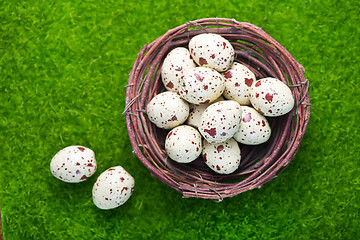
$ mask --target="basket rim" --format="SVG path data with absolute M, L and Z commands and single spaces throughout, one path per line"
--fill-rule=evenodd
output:
M 304 75 L 305 70 L 284 47 L 258 26 L 245 22 L 239 22 L 234 19 L 222 18 L 203 18 L 185 23 L 170 30 L 150 43 L 143 46 L 138 53 L 132 69 L 129 75 L 129 80 L 127 85 L 124 112 L 128 134 L 134 153 L 150 172 L 154 176 L 172 188 L 183 194 L 183 197 L 193 197 L 211 199 L 221 201 L 226 197 L 232 197 L 249 190 L 260 187 L 267 182 L 276 177 L 286 168 L 293 159 L 299 148 L 306 129 L 309 122 L 311 105 L 309 95 L 309 82 Z M 273 69 L 267 69 L 267 71 L 277 72 L 281 81 L 291 81 L 284 75 L 288 74 L 290 78 L 296 76 L 290 87 L 297 100 L 296 108 L 281 119 L 286 123 L 286 127 L 278 137 L 282 145 L 278 147 L 278 142 L 272 143 L 274 149 L 271 154 L 267 154 L 253 165 L 252 173 L 239 182 L 229 184 L 217 181 L 204 180 L 204 175 L 193 173 L 191 177 L 192 181 L 188 180 L 190 173 L 180 168 L 162 155 L 163 151 L 159 145 L 153 142 L 149 144 L 143 144 L 146 137 L 140 133 L 154 134 L 154 129 L 146 125 L 145 108 L 148 99 L 143 93 L 150 91 L 150 95 L 154 95 L 160 83 L 155 83 L 155 89 L 149 91 L 151 80 L 159 78 L 159 72 L 156 68 L 160 69 L 161 60 L 171 47 L 184 44 L 191 36 L 203 31 L 210 32 L 217 31 L 229 38 L 239 36 L 239 32 L 256 42 L 255 38 L 265 41 L 262 50 L 267 52 L 267 60 Z M 244 52 L 238 51 L 237 56 L 245 59 L 250 57 Z M 162 159 L 161 161 L 148 160 L 149 156 Z M 291 141 L 291 145 L 284 148 L 285 141 Z M 184 182 L 179 181 L 178 174 L 185 178 Z M 288 130 L 293 132 L 292 137 L 285 134 Z M 277 58 L 288 61 L 282 64 Z M 267 68 L 266 64 L 262 64 L 263 69 Z

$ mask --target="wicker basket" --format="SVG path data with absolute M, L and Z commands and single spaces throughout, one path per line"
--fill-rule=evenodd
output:
M 193 197 L 216 200 L 220 201 L 226 197 L 231 197 L 255 188 L 259 188 L 265 183 L 278 176 L 291 162 L 298 150 L 310 117 L 310 105 L 308 90 L 308 82 L 303 75 L 304 69 L 290 54 L 286 49 L 260 28 L 249 23 L 239 22 L 233 19 L 215 18 L 207 18 L 188 22 L 169 31 L 149 44 L 145 45 L 139 52 L 129 77 L 126 94 L 125 111 L 127 128 L 133 152 L 150 171 L 152 175 L 174 189 L 182 193 L 183 197 Z M 214 172 L 205 165 L 201 157 L 189 164 L 179 164 L 168 158 L 164 148 L 165 137 L 168 131 L 158 128 L 148 120 L 145 111 L 148 102 L 157 94 L 165 90 L 160 75 L 161 65 L 168 52 L 176 47 L 187 47 L 190 38 L 203 32 L 216 33 L 228 39 L 235 48 L 236 56 L 235 60 L 249 67 L 258 78 L 269 77 L 275 77 L 289 85 L 292 91 L 296 104 L 293 110 L 284 116 L 273 118 L 268 118 L 272 129 L 272 136 L 268 142 L 257 146 L 246 146 L 240 144 L 242 160 L 239 169 L 230 175 L 221 175 Z

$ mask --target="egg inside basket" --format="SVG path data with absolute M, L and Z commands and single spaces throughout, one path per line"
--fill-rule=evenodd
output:
M 192 197 L 219 200 L 237 195 L 241 193 L 255 188 L 259 188 L 265 183 L 278 176 L 288 165 L 293 159 L 299 148 L 309 121 L 311 107 L 308 90 L 309 83 L 304 76 L 304 68 L 293 58 L 289 52 L 268 34 L 260 28 L 252 24 L 224 18 L 207 18 L 189 22 L 170 30 L 149 44 L 143 46 L 137 56 L 130 74 L 126 92 L 125 107 L 124 113 L 126 117 L 127 130 L 134 153 L 154 177 L 181 193 L 185 197 Z M 217 174 L 206 166 L 201 156 L 193 162 L 186 164 L 180 164 L 170 159 L 167 155 L 164 148 L 165 138 L 169 130 L 160 129 L 150 122 L 145 111 L 148 102 L 156 95 L 166 90 L 162 82 L 160 74 L 163 60 L 170 51 L 177 47 L 187 47 L 191 38 L 202 33 L 213 33 L 218 34 L 227 39 L 235 49 L 235 61 L 247 66 L 255 74 L 257 79 L 268 77 L 273 77 L 279 79 L 290 87 L 295 101 L 295 106 L 288 114 L 274 118 L 268 118 L 272 132 L 270 139 L 264 144 L 252 146 L 239 144 L 241 151 L 241 162 L 239 168 L 231 174 Z

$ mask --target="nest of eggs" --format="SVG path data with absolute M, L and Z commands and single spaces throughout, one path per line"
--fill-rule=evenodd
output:
M 172 29 L 149 44 L 145 45 L 138 54 L 129 77 L 127 88 L 124 113 L 126 117 L 127 130 L 134 153 L 144 165 L 148 168 L 152 175 L 179 192 L 185 197 L 193 197 L 216 200 L 220 201 L 227 197 L 232 197 L 249 190 L 260 187 L 280 174 L 289 164 L 293 159 L 299 148 L 309 121 L 311 107 L 308 90 L 308 82 L 303 75 L 304 69 L 291 55 L 285 48 L 259 27 L 246 22 L 239 22 L 233 19 L 215 18 L 208 18 L 192 21 Z M 150 122 L 146 114 L 146 106 L 153 97 L 162 92 L 166 91 L 161 79 L 161 69 L 163 61 L 169 52 L 176 47 L 187 47 L 191 38 L 202 33 L 213 33 L 218 34 L 227 39 L 235 49 L 235 61 L 247 66 L 259 78 L 272 77 L 280 80 L 290 87 L 295 101 L 295 106 L 290 112 L 282 116 L 268 119 L 271 126 L 271 138 L 265 143 L 255 146 L 239 144 L 241 151 L 241 163 L 237 170 L 230 174 L 219 174 L 213 171 L 206 166 L 201 156 L 193 162 L 186 164 L 177 163 L 169 158 L 164 147 L 166 136 L 170 130 L 160 129 Z

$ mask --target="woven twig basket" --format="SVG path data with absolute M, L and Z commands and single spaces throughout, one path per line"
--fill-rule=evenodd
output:
M 149 44 L 145 45 L 138 54 L 129 77 L 126 94 L 125 111 L 128 134 L 133 148 L 133 152 L 150 171 L 152 175 L 179 192 L 185 197 L 193 197 L 218 200 L 234 196 L 251 189 L 259 188 L 265 183 L 278 176 L 291 162 L 298 150 L 310 117 L 310 105 L 308 90 L 308 82 L 303 75 L 304 69 L 290 54 L 285 48 L 260 28 L 249 23 L 239 22 L 233 19 L 215 18 L 207 18 L 188 22 L 169 31 Z M 187 47 L 189 40 L 194 36 L 203 32 L 216 33 L 228 39 L 235 48 L 236 60 L 250 68 L 258 78 L 269 77 L 275 77 L 286 83 L 291 88 L 296 104 L 293 110 L 284 116 L 273 118 L 268 118 L 272 129 L 272 136 L 268 142 L 257 146 L 250 146 L 240 145 L 242 158 L 240 168 L 233 173 L 228 175 L 216 174 L 205 165 L 201 157 L 189 164 L 179 164 L 168 158 L 164 148 L 165 137 L 168 131 L 158 128 L 148 120 L 145 110 L 148 102 L 158 93 L 165 91 L 160 75 L 162 63 L 168 52 L 176 47 Z

